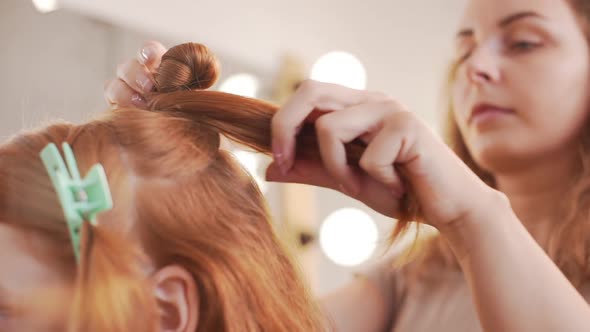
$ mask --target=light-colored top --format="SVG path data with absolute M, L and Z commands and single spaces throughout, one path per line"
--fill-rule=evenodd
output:
M 358 275 L 366 277 L 385 295 L 386 303 L 386 308 L 392 318 L 389 327 L 383 332 L 478 332 L 482 331 L 468 285 L 461 271 L 447 271 L 436 277 L 437 282 L 417 282 L 408 287 L 403 268 L 395 268 L 390 258 Z M 585 284 L 581 291 L 585 298 L 590 304 L 590 284 Z

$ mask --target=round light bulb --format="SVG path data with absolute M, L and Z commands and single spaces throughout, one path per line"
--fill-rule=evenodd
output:
M 311 75 L 311 79 L 322 82 L 338 84 L 352 88 L 361 90 L 366 88 L 367 77 L 365 68 L 361 62 L 351 53 L 337 51 L 326 54 L 319 58 L 312 68 Z
M 267 182 L 263 178 L 260 174 L 260 164 L 261 166 L 259 155 L 256 153 L 248 151 L 239 150 L 233 152 L 234 155 L 240 163 L 248 172 L 252 176 L 256 182 L 262 193 L 266 193 L 268 186 Z
M 38 11 L 42 13 L 48 13 L 54 11 L 58 8 L 58 5 L 57 0 L 34 0 L 32 1 L 37 11 Z
M 241 74 L 236 74 L 229 77 L 223 82 L 219 89 L 220 91 L 247 97 L 255 98 L 257 95 L 259 87 L 259 81 L 255 76 L 250 74 L 243 73 Z
M 336 264 L 344 266 L 352 266 L 360 264 L 370 258 L 376 248 L 378 239 L 378 229 L 373 219 L 366 213 L 360 210 L 352 208 L 344 208 L 336 211 L 329 215 L 322 224 L 319 237 L 320 245 L 326 256 Z

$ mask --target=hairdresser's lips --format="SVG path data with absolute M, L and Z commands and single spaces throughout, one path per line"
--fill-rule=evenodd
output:
M 470 125 L 479 126 L 488 123 L 500 120 L 507 117 L 515 114 L 514 110 L 487 103 L 481 103 L 475 105 L 472 109 L 469 117 L 468 124 Z

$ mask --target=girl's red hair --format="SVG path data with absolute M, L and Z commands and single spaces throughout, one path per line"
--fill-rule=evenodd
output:
M 22 133 L 0 147 L 0 222 L 9 224 L 48 240 L 52 261 L 47 263 L 71 277 L 75 294 L 70 331 L 156 331 L 158 326 L 158 309 L 147 282 L 146 269 L 151 263 L 157 268 L 179 264 L 193 275 L 200 299 L 198 331 L 317 331 L 325 329 L 326 324 L 302 280 L 298 270 L 276 237 L 264 199 L 252 178 L 243 170 L 230 153 L 220 148 L 220 134 L 263 153 L 270 153 L 270 120 L 277 107 L 262 101 L 207 90 L 219 76 L 216 59 L 205 46 L 191 43 L 171 48 L 164 57 L 156 76 L 156 88 L 149 98 L 149 110 L 121 109 L 111 111 L 92 121 L 79 125 L 58 122 L 30 132 Z M 50 142 L 57 143 L 68 142 L 72 147 L 83 175 L 97 162 L 105 168 L 114 199 L 114 209 L 98 216 L 98 227 L 84 226 L 81 265 L 76 265 L 61 207 L 38 153 Z M 303 138 L 302 148 L 310 156 L 317 156 L 317 149 L 311 134 Z

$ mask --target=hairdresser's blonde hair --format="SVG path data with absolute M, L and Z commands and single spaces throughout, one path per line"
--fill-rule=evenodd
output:
M 584 127 L 580 144 L 580 165 L 581 173 L 577 175 L 577 183 L 559 205 L 562 211 L 562 219 L 552 224 L 547 250 L 549 255 L 574 285 L 578 287 L 590 278 L 590 123 Z M 428 238 L 419 245 L 421 249 L 415 262 L 409 265 L 406 271 L 410 276 L 409 280 L 414 281 L 427 278 L 432 281 L 437 278 L 431 273 L 433 268 L 454 269 L 460 269 L 450 249 L 441 236 Z M 454 117 L 451 99 L 451 88 L 454 81 L 458 63 L 450 64 L 444 91 L 447 98 L 445 120 L 443 124 L 445 140 L 455 153 L 485 182 L 492 187 L 496 186 L 493 176 L 477 165 L 469 152 L 457 125 Z M 590 0 L 568 0 L 580 20 L 580 24 L 590 44 Z M 407 229 L 407 220 L 403 220 L 397 227 L 403 229 Z M 407 258 L 402 261 L 407 262 Z

